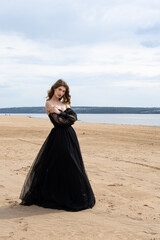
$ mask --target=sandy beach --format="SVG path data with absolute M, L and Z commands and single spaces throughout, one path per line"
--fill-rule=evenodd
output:
M 15 116 L 8 115 L 4 116 L 0 116 L 0 166 L 1 170 L 0 179 L 0 239 L 27 240 L 122 240 L 160 240 L 160 127 L 125 125 L 86 123 L 76 122 L 73 126 L 77 134 L 81 149 L 83 159 L 89 179 L 93 189 L 96 199 L 96 204 L 93 208 L 77 212 L 69 212 L 61 210 L 47 209 L 39 207 L 35 205 L 29 206 L 25 206 L 19 205 L 20 201 L 19 196 L 24 180 L 29 169 L 43 143 L 53 127 L 49 119 L 41 119 L 31 118 L 27 116 Z

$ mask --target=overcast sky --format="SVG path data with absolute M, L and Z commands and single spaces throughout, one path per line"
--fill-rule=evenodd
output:
M 46 100 L 47 92 L 54 83 L 60 78 L 64 79 L 68 84 L 70 88 L 72 106 L 110 106 L 153 107 L 160 107 L 160 0 L 39 0 L 1 0 L 0 15 L 0 107 L 44 106 Z

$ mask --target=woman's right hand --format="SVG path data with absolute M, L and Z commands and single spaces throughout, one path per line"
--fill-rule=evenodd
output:
M 49 110 L 50 113 L 55 113 L 60 114 L 60 112 L 56 106 L 54 104 Z

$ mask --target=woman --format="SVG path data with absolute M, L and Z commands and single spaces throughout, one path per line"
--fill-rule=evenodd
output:
M 71 107 L 70 102 L 71 97 L 69 92 L 69 88 L 66 82 L 60 79 L 48 90 L 48 94 L 45 106 L 46 112 L 54 126 L 42 146 L 28 173 L 24 183 L 19 197 L 22 201 L 19 205 L 30 205 L 34 204 L 39 206 L 56 209 L 63 209 L 69 211 L 79 211 L 84 209 L 91 208 L 95 205 L 96 200 L 93 192 L 86 172 L 81 154 L 79 143 L 75 132 L 72 126 L 77 119 L 77 115 Z

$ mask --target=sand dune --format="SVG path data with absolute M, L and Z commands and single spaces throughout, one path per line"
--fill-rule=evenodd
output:
M 41 146 L 44 141 L 53 127 L 49 119 L 35 119 L 25 116 L 7 116 L 0 116 L 0 166 L 1 170 L 0 179 L 0 239 L 27 240 L 25 239 L 42 240 L 95 240 L 160 240 L 160 127 L 136 126 L 87 123 L 76 122 L 73 126 L 77 134 L 79 141 L 84 162 L 96 199 L 96 204 L 93 208 L 77 212 L 68 212 L 60 210 L 46 209 L 33 205 L 28 207 L 19 205 L 20 201 L 19 196 L 25 177 Z

